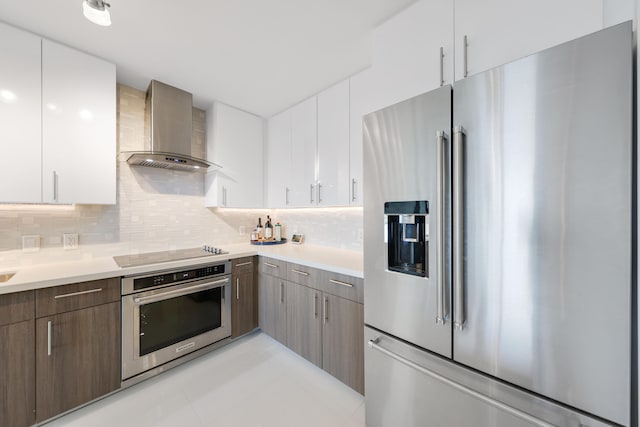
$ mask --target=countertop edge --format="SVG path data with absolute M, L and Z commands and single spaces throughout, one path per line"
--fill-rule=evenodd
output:
M 275 249 L 275 246 L 252 246 L 248 244 L 231 245 L 228 254 L 212 256 L 133 267 L 122 268 L 117 265 L 112 257 L 105 257 L 88 260 L 54 263 L 4 269 L 0 273 L 16 272 L 15 276 L 7 282 L 0 285 L 0 295 L 100 279 L 112 278 L 192 266 L 257 255 L 305 265 L 311 267 L 356 277 L 363 278 L 363 271 L 352 267 L 352 264 L 361 264 L 361 253 L 354 251 L 326 247 L 300 246 L 295 248 Z M 339 263 L 333 263 L 331 259 L 334 252 L 341 255 Z

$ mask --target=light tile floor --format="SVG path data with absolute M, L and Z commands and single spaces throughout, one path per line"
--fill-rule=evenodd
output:
M 46 427 L 174 427 L 226 427 L 364 427 L 364 397 L 263 333 L 254 333 L 222 348 L 48 423 Z

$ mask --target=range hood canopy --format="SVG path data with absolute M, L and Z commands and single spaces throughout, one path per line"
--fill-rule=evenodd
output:
M 148 88 L 146 96 L 145 118 L 146 126 L 150 133 L 144 151 L 124 152 L 128 155 L 127 162 L 132 165 L 197 172 L 205 172 L 222 168 L 220 166 L 202 159 L 191 156 L 192 121 L 192 94 L 152 79 Z

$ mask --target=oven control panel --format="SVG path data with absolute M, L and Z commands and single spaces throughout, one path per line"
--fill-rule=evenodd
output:
M 226 262 L 180 270 L 163 271 L 142 276 L 138 276 L 126 277 L 122 279 L 122 294 L 132 293 L 131 292 L 184 282 L 227 274 L 230 272 L 230 262 Z

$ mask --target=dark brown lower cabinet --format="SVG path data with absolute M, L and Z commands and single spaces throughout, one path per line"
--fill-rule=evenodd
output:
M 232 265 L 232 337 L 237 337 L 245 334 L 253 330 L 258 327 L 258 304 L 257 300 L 258 296 L 257 287 L 257 260 L 253 257 L 234 259 Z
M 35 372 L 34 349 L 35 342 L 34 333 L 34 320 L 23 321 L 23 322 L 0 326 L 0 426 L 23 427 L 29 426 L 35 423 Z
M 364 395 L 364 328 L 363 305 L 346 299 L 324 293 L 323 298 L 323 310 L 324 318 L 322 328 L 322 342 L 323 352 L 322 367 L 326 371 L 360 393 Z
M 121 318 L 119 301 L 36 319 L 36 419 L 40 422 L 113 391 L 120 386 L 120 345 L 120 330 Z

